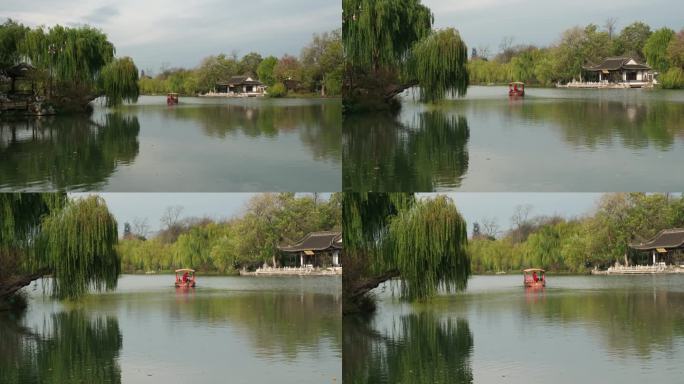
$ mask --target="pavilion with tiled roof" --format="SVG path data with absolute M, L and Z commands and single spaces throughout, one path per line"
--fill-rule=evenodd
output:
M 684 264 L 684 228 L 662 230 L 651 239 L 647 241 L 638 243 L 631 244 L 628 246 L 638 254 L 644 255 L 648 255 L 648 261 L 654 265 L 657 263 L 665 263 L 669 265 L 675 264 L 679 265 Z
M 645 64 L 639 62 L 635 59 L 631 57 L 610 57 L 605 59 L 600 63 L 596 65 L 591 65 L 583 67 L 584 71 L 590 75 L 597 78 L 599 82 L 620 83 L 640 83 L 653 81 L 653 73 L 651 67 Z
M 342 236 L 341 232 L 333 231 L 324 231 L 322 232 L 312 232 L 308 234 L 297 243 L 287 246 L 281 246 L 277 248 L 285 255 L 281 260 L 281 265 L 300 267 L 310 266 L 315 268 L 320 267 L 336 267 L 341 266 L 340 255 L 342 248 Z

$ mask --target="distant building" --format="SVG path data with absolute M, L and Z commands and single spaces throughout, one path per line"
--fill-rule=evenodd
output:
M 227 81 L 220 82 L 216 84 L 217 93 L 227 95 L 252 97 L 263 96 L 266 94 L 266 87 L 263 83 L 248 76 L 233 76 Z
M 342 249 L 342 236 L 341 232 L 333 232 L 313 232 L 308 234 L 298 242 L 290 246 L 284 246 L 279 248 L 283 255 L 280 261 L 281 266 L 298 267 L 310 267 L 314 268 L 329 267 L 337 267 L 341 266 L 340 256 Z
M 587 66 L 583 67 L 585 72 L 587 81 L 597 81 L 600 83 L 626 85 L 633 88 L 639 88 L 654 83 L 654 74 L 651 68 L 647 65 L 639 62 L 635 59 L 631 57 L 611 57 L 605 59 L 602 63 L 592 66 Z
M 684 229 L 679 228 L 677 229 L 669 229 L 660 231 L 655 237 L 645 242 L 628 245 L 635 253 L 631 258 L 633 263 L 639 265 L 655 265 L 659 263 L 664 263 L 667 265 L 684 265 Z

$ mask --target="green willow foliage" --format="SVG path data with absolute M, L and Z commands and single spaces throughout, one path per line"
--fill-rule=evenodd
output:
M 376 285 L 394 276 L 401 278 L 401 296 L 411 300 L 430 298 L 441 288 L 451 292 L 465 288 L 470 272 L 470 264 L 466 250 L 467 243 L 466 224 L 450 198 L 440 196 L 433 199 L 416 200 L 412 194 L 398 193 L 345 193 L 343 205 L 345 253 L 345 270 L 343 285 L 350 306 L 354 306 L 354 302 L 363 300 L 370 287 L 365 283 L 375 280 Z
M 384 250 L 376 261 L 376 268 L 382 270 L 396 269 L 400 272 L 402 296 L 409 299 L 422 299 L 434 296 L 439 288 L 452 292 L 465 289 L 470 272 L 470 261 L 466 250 L 467 242 L 467 225 L 451 200 L 443 195 L 430 200 L 420 201 L 411 209 L 400 211 L 389 225 L 387 242 Z
M 44 84 L 38 84 L 51 92 L 45 92 L 58 99 L 62 96 L 72 99 L 74 103 L 86 103 L 99 96 L 105 96 L 109 105 L 117 105 L 123 100 L 136 101 L 138 94 L 138 70 L 130 58 L 115 59 L 115 48 L 104 33 L 97 29 L 86 26 L 75 28 L 56 26 L 50 28 L 40 27 L 31 29 L 8 22 L 0 26 L 0 40 L 7 49 L 13 49 L 13 52 L 2 52 L 2 66 L 12 65 L 21 59 L 27 60 L 40 71 Z M 18 31 L 24 32 L 22 36 L 17 36 Z M 11 59 L 12 63 L 6 61 Z
M 450 94 L 460 96 L 465 95 L 469 80 L 467 70 L 467 47 L 455 29 L 432 31 L 433 16 L 430 10 L 418 0 L 343 0 L 343 40 L 347 63 L 345 102 L 350 108 L 360 110 L 381 108 L 384 102 L 388 107 L 394 103 L 393 98 L 403 90 L 415 86 L 420 86 L 420 100 L 429 102 L 439 100 Z
M 418 0 L 343 0 L 343 39 L 347 63 L 354 66 L 379 68 L 385 66 L 394 66 L 405 61 L 414 43 L 427 37 L 431 32 L 433 17 L 431 11 Z
M 47 30 L 41 27 L 29 31 L 23 42 L 22 52 L 29 58 L 34 66 L 50 70 L 57 81 L 91 84 L 102 68 L 114 59 L 115 50 L 113 44 L 107 40 L 107 36 L 97 29 L 90 27 L 70 28 L 57 25 Z
M 106 65 L 102 70 L 100 78 L 101 88 L 106 98 L 108 106 L 115 106 L 119 104 L 123 101 L 136 102 L 139 96 L 138 79 L 138 71 L 133 61 L 129 56 L 124 58 L 116 59 Z
M 443 99 L 447 95 L 460 97 L 465 96 L 469 82 L 469 78 L 467 66 L 468 59 L 466 46 L 455 29 L 450 28 L 436 32 L 415 44 L 411 52 L 412 56 L 408 64 L 408 71 L 410 78 L 415 78 L 420 86 L 420 99 L 429 102 Z
M 37 246 L 39 250 L 29 262 L 35 269 L 46 268 L 52 273 L 52 294 L 60 298 L 76 298 L 86 293 L 89 289 L 108 290 L 115 288 L 120 270 L 120 260 L 115 247 L 118 240 L 117 223 L 101 197 L 92 196 L 86 198 L 70 202 L 64 209 L 52 212 L 43 220 Z
M 16 252 L 25 252 L 31 243 L 35 233 L 39 231 L 42 218 L 52 210 L 61 209 L 66 202 L 66 194 L 62 193 L 48 194 L 18 194 L 1 193 L 0 198 L 0 261 L 5 261 L 6 255 Z M 0 275 L 2 275 L 2 269 L 8 265 L 0 262 Z
M 24 194 L 0 194 L 0 208 L 2 212 L 0 226 L 0 295 L 11 295 L 17 290 L 31 281 L 51 274 L 53 287 L 52 294 L 60 298 L 75 298 L 85 293 L 89 288 L 102 289 L 111 289 L 115 287 L 120 268 L 120 262 L 114 248 L 118 240 L 116 222 L 101 198 L 93 197 L 68 202 L 65 193 Z M 14 285 L 19 281 L 24 281 L 23 285 Z

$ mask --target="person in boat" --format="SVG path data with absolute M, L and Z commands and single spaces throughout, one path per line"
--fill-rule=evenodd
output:
M 539 278 L 536 272 L 537 271 L 533 272 L 533 280 L 535 283 L 539 282 Z
M 184 272 L 183 276 L 182 277 L 182 281 L 185 285 L 188 281 L 188 279 L 189 275 L 188 272 Z

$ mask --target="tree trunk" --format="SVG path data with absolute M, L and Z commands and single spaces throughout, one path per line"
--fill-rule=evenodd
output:
M 367 294 L 384 282 L 401 275 L 398 270 L 391 270 L 375 276 L 369 277 L 362 277 L 355 281 L 347 281 L 343 293 L 343 314 L 350 314 L 370 311 Z
M 48 269 L 42 269 L 33 273 L 24 275 L 14 275 L 4 278 L 3 281 L 0 281 L 0 300 L 14 294 L 15 293 L 22 288 L 28 285 L 33 281 L 41 278 L 51 273 Z

